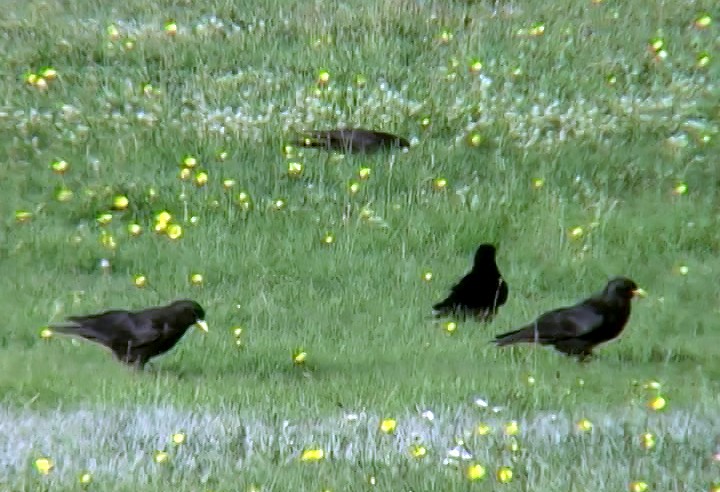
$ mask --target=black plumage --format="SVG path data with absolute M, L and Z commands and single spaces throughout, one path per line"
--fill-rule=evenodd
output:
M 50 326 L 51 330 L 59 333 L 81 337 L 109 348 L 118 360 L 129 365 L 141 368 L 152 358 L 168 351 L 180 340 L 190 326 L 197 325 L 203 332 L 208 332 L 204 310 L 197 302 L 190 300 L 178 300 L 168 305 L 136 311 L 112 310 L 92 315 L 67 317 L 68 323 Z
M 368 153 L 377 151 L 383 149 L 398 148 L 409 148 L 410 144 L 406 139 L 389 133 L 363 129 L 357 129 L 349 128 L 347 129 L 341 129 L 321 131 L 313 131 L 307 132 L 306 137 L 296 141 L 296 145 L 304 147 L 320 148 L 328 150 L 332 150 L 345 153 Z
M 592 355 L 593 349 L 598 345 L 618 337 L 624 328 L 630 316 L 632 298 L 636 295 L 644 295 L 644 293 L 633 280 L 625 277 L 617 277 L 609 281 L 603 291 L 572 306 L 552 310 L 543 314 L 532 323 L 513 331 L 499 335 L 494 339 L 498 347 L 518 343 L 538 343 L 542 345 L 552 345 L 559 351 L 570 356 L 575 356 L 580 360 L 584 360 Z
M 507 302 L 508 292 L 508 286 L 501 274 L 496 263 L 496 247 L 491 244 L 481 244 L 476 251 L 472 269 L 457 284 L 452 287 L 448 297 L 433 306 L 433 315 L 438 316 L 446 316 L 451 315 L 463 319 L 472 316 L 481 321 L 489 321 L 497 312 L 498 308 Z

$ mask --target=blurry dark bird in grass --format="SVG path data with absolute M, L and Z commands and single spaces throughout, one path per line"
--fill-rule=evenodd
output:
M 583 361 L 592 356 L 593 349 L 598 345 L 613 339 L 620 335 L 630 316 L 632 298 L 637 295 L 644 296 L 645 292 L 631 279 L 624 277 L 617 277 L 609 281 L 603 291 L 572 306 L 552 310 L 543 314 L 532 323 L 513 331 L 499 335 L 493 341 L 499 346 L 521 343 L 538 343 L 542 345 L 552 345 L 557 350 L 569 356 L 574 356 Z
M 508 285 L 502 277 L 495 260 L 496 248 L 493 244 L 481 244 L 475 254 L 473 268 L 457 284 L 452 287 L 448 297 L 433 306 L 433 313 L 436 317 L 443 316 L 453 316 L 463 320 L 470 316 L 474 317 L 480 321 L 490 321 L 496 313 L 499 307 L 507 301 L 508 293 Z
M 321 148 L 346 153 L 371 153 L 382 149 L 401 148 L 409 148 L 410 144 L 406 139 L 389 133 L 355 128 L 321 131 L 312 131 L 306 132 L 306 136 L 294 143 L 301 147 Z
M 204 320 L 205 312 L 197 302 L 190 300 L 179 300 L 167 305 L 138 311 L 114 310 L 92 315 L 67 317 L 68 323 L 50 326 L 53 332 L 80 337 L 107 347 L 119 361 L 141 369 L 152 358 L 168 351 L 177 343 L 191 326 L 195 325 L 204 332 L 208 332 L 208 326 Z

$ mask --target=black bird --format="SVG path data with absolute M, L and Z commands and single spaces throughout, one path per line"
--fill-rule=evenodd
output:
M 208 326 L 204 320 L 205 312 L 197 302 L 190 300 L 179 300 L 167 305 L 138 311 L 114 310 L 92 315 L 67 317 L 68 324 L 50 326 L 51 330 L 59 333 L 78 336 L 109 348 L 118 360 L 124 363 L 141 369 L 152 358 L 170 350 L 181 338 L 190 326 L 196 325 L 204 332 L 208 332 Z
M 438 316 L 454 315 L 462 319 L 472 315 L 481 321 L 490 321 L 500 307 L 506 302 L 508 295 L 508 285 L 502 277 L 495 261 L 496 247 L 491 244 L 481 244 L 475 254 L 473 267 L 451 290 L 450 295 L 444 300 L 433 306 L 433 315 Z
M 543 314 L 532 323 L 513 331 L 499 335 L 494 340 L 498 347 L 518 343 L 538 343 L 542 345 L 553 345 L 555 349 L 569 356 L 576 356 L 580 362 L 590 357 L 595 346 L 613 339 L 620 335 L 630 316 L 631 310 L 631 300 L 635 295 L 644 296 L 645 292 L 631 279 L 624 277 L 616 277 L 608 282 L 603 291 L 572 306 L 552 310 Z
M 306 137 L 295 142 L 296 145 L 304 147 L 320 148 L 348 153 L 368 153 L 383 149 L 398 147 L 405 148 L 409 148 L 410 144 L 406 139 L 389 133 L 369 130 L 348 128 L 349 129 L 341 129 L 322 131 L 312 131 L 308 132 Z

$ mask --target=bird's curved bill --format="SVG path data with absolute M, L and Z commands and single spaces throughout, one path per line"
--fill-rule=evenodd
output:
M 209 331 L 208 324 L 203 320 L 197 320 L 195 324 L 199 329 L 206 333 Z
M 640 288 L 638 288 L 632 291 L 632 292 L 634 296 L 643 297 L 641 298 L 647 297 L 648 294 L 647 293 L 644 289 Z

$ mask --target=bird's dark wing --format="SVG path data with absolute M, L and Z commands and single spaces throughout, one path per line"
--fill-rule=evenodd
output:
M 553 310 L 542 315 L 532 324 L 528 327 L 536 327 L 540 339 L 552 339 L 575 338 L 584 336 L 600 327 L 603 323 L 604 319 L 601 313 L 589 305 L 583 303 L 575 306 Z
M 96 315 L 67 317 L 69 324 L 52 326 L 52 329 L 58 332 L 78 336 L 109 346 L 121 345 L 126 346 L 130 344 L 134 346 L 138 344 L 144 344 L 150 342 L 159 336 L 159 332 L 153 329 L 152 320 L 137 314 L 124 311 L 114 311 Z
M 132 326 L 130 315 L 127 311 L 112 311 L 107 313 L 83 316 L 72 316 L 67 318 L 68 323 L 62 324 L 52 325 L 51 329 L 59 333 L 77 336 L 106 345 L 110 345 L 117 337 L 127 336 Z
M 160 317 L 156 316 L 150 316 L 149 313 L 138 312 L 129 315 L 133 322 L 132 335 L 133 347 L 140 347 L 155 342 L 162 337 L 164 331 L 167 327 L 166 321 Z

